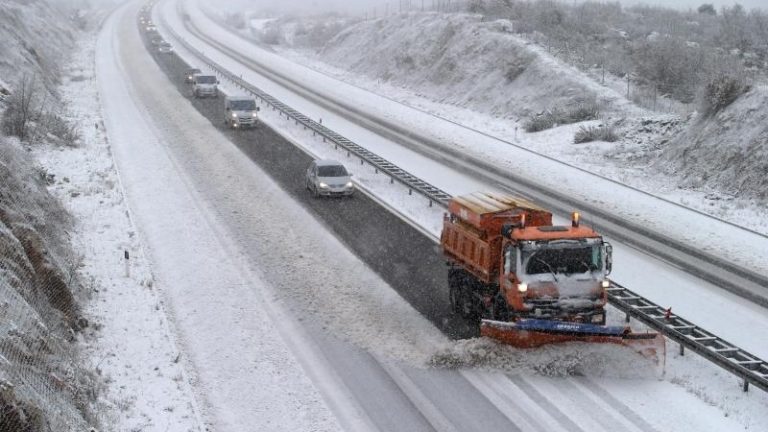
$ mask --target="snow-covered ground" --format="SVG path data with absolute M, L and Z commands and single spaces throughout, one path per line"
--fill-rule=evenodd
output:
M 63 100 L 69 105 L 71 118 L 77 122 L 82 138 L 78 147 L 45 147 L 36 149 L 35 154 L 46 171 L 56 176 L 57 182 L 50 189 L 64 204 L 77 221 L 73 238 L 76 251 L 82 255 L 82 265 L 78 272 L 92 292 L 90 302 L 83 308 L 91 326 L 85 331 L 84 354 L 89 358 L 88 367 L 102 377 L 105 384 L 97 409 L 100 421 L 106 430 L 204 431 L 189 385 L 189 380 L 180 361 L 181 356 L 166 318 L 164 301 L 154 285 L 153 272 L 125 202 L 123 188 L 113 160 L 110 143 L 104 131 L 94 67 L 95 34 L 85 35 L 71 61 L 66 67 L 64 81 L 60 89 Z M 130 260 L 130 268 L 126 269 L 124 254 L 127 250 Z

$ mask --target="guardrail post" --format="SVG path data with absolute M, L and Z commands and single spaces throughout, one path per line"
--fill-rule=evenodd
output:
M 680 356 L 684 356 L 684 353 L 685 349 L 683 344 L 679 344 L 679 352 Z
M 631 317 L 629 313 L 627 313 L 629 312 L 625 313 L 625 322 L 628 323 L 631 321 Z
M 364 161 L 361 157 L 360 162 L 361 167 L 363 164 L 364 166 Z
M 347 152 L 347 156 L 349 159 L 350 155 L 350 153 L 348 150 Z
M 412 195 L 412 190 L 410 187 L 408 193 L 410 195 Z
M 742 386 L 743 392 L 748 392 L 749 386 L 749 382 L 745 376 L 743 383 L 743 388 Z
M 433 207 L 433 201 L 431 200 L 429 200 L 429 207 Z
M 390 184 L 394 184 L 394 177 L 390 177 Z

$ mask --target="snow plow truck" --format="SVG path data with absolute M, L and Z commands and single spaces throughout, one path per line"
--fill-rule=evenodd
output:
M 448 275 L 450 304 L 454 311 L 467 319 L 480 322 L 480 334 L 520 348 L 532 348 L 548 344 L 575 341 L 595 343 L 613 343 L 632 347 L 645 356 L 658 358 L 664 349 L 664 336 L 652 332 L 633 333 L 628 326 L 606 326 L 606 305 L 612 261 L 612 247 L 594 230 L 581 224 L 579 212 L 573 212 L 570 224 L 565 226 L 552 225 L 552 213 L 526 200 L 508 195 L 480 192 L 452 198 L 444 218 L 441 246 L 449 271 Z

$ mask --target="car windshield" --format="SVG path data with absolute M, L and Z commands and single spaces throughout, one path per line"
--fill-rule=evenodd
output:
M 318 166 L 318 177 L 343 177 L 348 175 L 346 169 L 341 165 L 329 165 L 325 166 Z
M 214 76 L 197 76 L 196 78 L 196 82 L 202 84 L 212 84 L 216 82 L 216 77 Z
M 557 248 L 547 247 L 531 250 L 523 250 L 523 262 L 526 273 L 530 275 L 539 274 L 565 274 L 582 273 L 600 270 L 602 267 L 601 246 L 588 246 L 586 247 L 575 247 Z
M 255 110 L 256 106 L 254 100 L 235 100 L 231 102 L 231 107 L 233 110 L 244 111 L 251 111 Z

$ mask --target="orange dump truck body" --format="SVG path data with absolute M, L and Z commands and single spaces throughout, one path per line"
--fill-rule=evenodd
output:
M 449 204 L 449 212 L 445 219 L 441 239 L 441 244 L 446 258 L 461 266 L 483 283 L 497 283 L 501 265 L 502 227 L 508 224 L 517 225 L 524 216 L 526 225 L 531 227 L 552 225 L 552 214 L 545 210 L 523 199 L 508 195 L 483 192 L 475 193 L 453 198 Z

